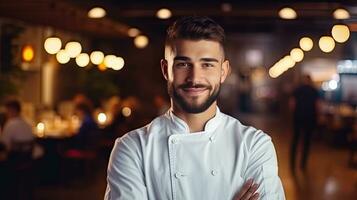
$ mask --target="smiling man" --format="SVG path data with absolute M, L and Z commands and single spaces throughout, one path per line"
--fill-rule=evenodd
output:
M 276 153 L 270 137 L 261 131 L 254 128 L 242 125 L 238 120 L 222 113 L 217 106 L 217 99 L 220 90 L 220 86 L 225 80 L 230 70 L 229 61 L 225 58 L 224 47 L 224 30 L 214 21 L 206 17 L 186 17 L 176 21 L 168 30 L 165 46 L 165 58 L 161 62 L 162 73 L 166 80 L 171 102 L 171 109 L 165 114 L 158 117 L 146 126 L 130 132 L 121 138 L 117 140 L 111 155 L 108 167 L 107 187 L 105 199 L 171 200 L 232 200 L 253 200 L 257 199 L 272 200 L 286 199 L 278 173 Z

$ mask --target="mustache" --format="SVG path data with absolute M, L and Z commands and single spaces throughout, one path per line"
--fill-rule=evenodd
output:
M 193 88 L 203 88 L 209 89 L 213 88 L 209 85 L 201 84 L 197 84 L 190 82 L 188 82 L 184 84 L 178 86 L 178 88 L 182 89 Z

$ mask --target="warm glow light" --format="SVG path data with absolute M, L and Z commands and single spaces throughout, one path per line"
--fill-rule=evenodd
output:
M 108 55 L 104 57 L 104 64 L 107 68 L 111 68 L 115 67 L 116 63 L 116 56 L 114 55 Z
M 283 19 L 295 19 L 297 17 L 297 13 L 292 8 L 286 7 L 284 8 L 282 8 L 279 12 L 279 16 Z
M 156 14 L 157 17 L 161 19 L 167 19 L 171 17 L 172 15 L 172 14 L 170 10 L 166 8 L 161 8 L 163 9 L 158 10 Z
M 90 60 L 89 55 L 86 53 L 82 53 L 78 55 L 75 60 L 78 66 L 80 67 L 84 67 L 88 65 Z
M 128 107 L 124 107 L 122 110 L 122 112 L 123 116 L 128 117 L 130 116 L 132 112 L 130 108 Z
M 348 26 L 343 24 L 338 24 L 333 26 L 331 33 L 333 37 L 336 42 L 342 43 L 346 42 L 349 38 L 350 36 L 350 31 Z
M 105 71 L 107 68 L 105 64 L 104 63 L 100 63 L 98 66 L 98 69 L 101 71 Z
M 280 75 L 277 70 L 277 68 L 273 68 L 273 67 L 269 69 L 269 75 L 273 78 L 275 78 L 279 76 Z
M 336 9 L 333 14 L 334 18 L 337 19 L 341 20 L 344 19 L 349 19 L 350 17 L 350 15 L 348 11 L 344 9 L 340 8 L 338 9 Z
M 332 51 L 333 51 L 334 47 L 335 47 L 335 43 L 333 38 L 329 36 L 322 36 L 319 40 L 319 46 L 321 50 L 322 51 L 326 53 L 328 53 Z
M 276 63 L 269 69 L 269 74 L 272 78 L 276 78 L 282 74 L 290 68 L 294 67 L 295 66 L 295 62 L 290 55 L 288 55 L 281 59 Z
M 299 62 L 303 60 L 304 56 L 304 52 L 299 48 L 295 48 L 291 50 L 290 53 L 291 58 L 296 62 Z
M 134 28 L 130 28 L 128 31 L 129 38 L 130 37 L 135 37 L 139 35 L 140 33 L 140 31 L 138 29 Z
M 279 63 L 280 63 L 282 68 L 284 68 L 284 72 L 285 71 L 290 68 L 294 67 L 295 63 L 295 62 L 290 55 L 285 56 L 281 61 L 280 59 Z
M 104 59 L 104 53 L 100 51 L 93 51 L 90 55 L 90 59 L 93 64 L 98 65 L 102 63 Z
M 337 89 L 338 85 L 338 84 L 336 80 L 330 80 L 328 83 L 329 88 L 332 90 L 333 90 Z
M 44 45 L 45 51 L 50 54 L 54 54 L 58 53 L 61 48 L 62 44 L 61 40 L 57 37 L 50 37 L 46 39 Z
M 32 46 L 30 45 L 25 45 L 22 50 L 22 60 L 26 62 L 31 62 L 34 58 L 34 50 Z
M 111 68 L 114 70 L 121 70 L 124 66 L 125 63 L 123 58 L 121 57 L 116 57 L 115 59 L 115 63 L 113 67 Z
M 282 74 L 285 70 L 281 63 L 281 60 L 283 59 L 280 60 L 276 63 L 269 69 L 269 74 L 272 78 L 276 78 Z
M 307 37 L 304 37 L 300 39 L 299 44 L 301 49 L 305 51 L 310 51 L 313 47 L 313 42 L 311 38 Z
M 105 124 L 107 120 L 107 117 L 105 113 L 99 113 L 97 117 L 98 122 L 101 124 Z
M 66 51 L 62 49 L 63 50 L 61 50 L 56 54 L 56 58 L 59 63 L 64 64 L 68 63 L 70 59 L 70 58 Z
M 36 128 L 38 137 L 43 137 L 44 135 L 45 128 L 45 124 L 41 122 L 37 124 Z
M 90 18 L 102 18 L 106 15 L 106 11 L 102 8 L 98 7 L 96 7 L 92 8 L 90 11 L 89 9 L 88 16 Z
M 79 42 L 71 41 L 73 42 L 69 42 L 65 45 L 65 49 L 70 58 L 74 58 L 78 56 L 81 53 L 82 49 L 81 44 Z
M 134 40 L 134 43 L 137 48 L 144 48 L 148 45 L 149 41 L 147 37 L 143 35 L 139 35 L 141 36 L 137 36 Z

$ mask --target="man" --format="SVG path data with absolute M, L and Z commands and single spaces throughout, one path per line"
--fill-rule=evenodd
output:
M 221 85 L 225 80 L 230 70 L 229 61 L 225 59 L 224 50 L 224 30 L 214 21 L 205 17 L 186 17 L 175 22 L 168 30 L 165 47 L 165 58 L 161 62 L 162 72 L 166 80 L 171 101 L 171 108 L 167 113 L 153 120 L 149 125 L 130 132 L 121 138 L 117 140 L 112 152 L 108 168 L 108 182 L 105 199 L 143 199 L 158 200 L 171 199 L 175 200 L 224 199 L 259 199 L 279 200 L 285 198 L 281 182 L 278 176 L 276 155 L 270 137 L 258 130 L 243 125 L 237 120 L 220 112 L 216 101 Z
M 5 103 L 6 116 L 7 120 L 4 126 L 4 128 L 1 137 L 1 141 L 5 146 L 7 150 L 7 151 L 11 151 L 15 147 L 11 146 L 17 143 L 27 142 L 31 142 L 34 141 L 34 135 L 33 135 L 31 126 L 21 117 L 21 106 L 19 102 L 15 100 L 11 100 Z
M 68 144 L 69 151 L 72 151 L 73 149 L 82 150 L 91 150 L 93 147 L 93 145 L 96 141 L 98 134 L 98 127 L 92 115 L 92 111 L 91 107 L 88 103 L 84 102 L 81 102 L 77 104 L 76 103 L 74 111 L 76 116 L 80 119 L 81 123 L 77 131 L 76 131 Z
M 293 109 L 293 123 L 294 133 L 292 141 L 291 150 L 290 163 L 292 172 L 296 171 L 295 170 L 295 166 L 297 151 L 298 144 L 302 133 L 303 135 L 303 146 L 302 155 L 300 167 L 304 171 L 306 167 L 310 145 L 311 136 L 313 131 L 316 126 L 317 120 L 317 115 L 318 101 L 319 97 L 318 90 L 313 86 L 311 78 L 309 75 L 303 75 L 302 78 L 301 85 L 295 89 L 293 93 L 293 97 L 291 100 L 291 106 Z

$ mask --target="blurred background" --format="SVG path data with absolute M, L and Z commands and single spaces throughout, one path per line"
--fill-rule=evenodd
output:
M 208 0 L 186 1 L 135 0 L 127 1 L 103 0 L 25 0 L 20 1 L 0 0 L 0 137 L 5 142 L 9 134 L 6 127 L 10 120 L 9 114 L 18 101 L 22 111 L 18 113 L 30 128 L 31 136 L 28 141 L 13 139 L 11 144 L 4 142 L 0 146 L 0 199 L 103 199 L 106 183 L 106 166 L 114 140 L 130 130 L 144 125 L 169 108 L 169 100 L 160 67 L 166 30 L 171 23 L 180 17 L 190 15 L 202 15 L 211 17 L 224 27 L 227 37 L 226 51 L 232 67 L 231 74 L 221 88 L 219 104 L 222 111 L 235 117 L 244 123 L 261 129 L 272 137 L 277 151 L 280 176 L 284 186 L 287 199 L 327 199 L 356 199 L 357 195 L 357 76 L 357 2 L 351 1 L 221 1 Z M 309 154 L 306 165 L 299 165 L 300 158 Z M 311 79 L 308 84 L 303 81 L 307 74 Z M 312 124 L 307 129 L 303 124 Z M 300 134 L 296 133 L 301 129 L 305 131 Z M 305 120 L 313 123 L 299 123 Z

